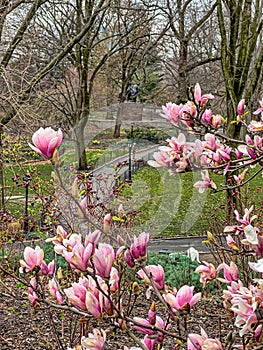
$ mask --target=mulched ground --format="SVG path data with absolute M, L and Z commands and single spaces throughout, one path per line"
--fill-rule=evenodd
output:
M 42 306 L 38 308 L 34 309 L 29 304 L 26 291 L 16 282 L 8 277 L 4 279 L 2 276 L 0 287 L 0 350 L 16 349 L 19 350 L 67 349 L 68 344 L 72 346 L 78 342 L 79 338 L 80 328 L 84 332 L 92 331 L 92 327 L 100 327 L 96 322 L 87 322 L 79 317 L 56 310 L 48 310 Z M 187 319 L 186 323 L 181 318 L 181 335 L 184 336 L 184 332 L 185 324 L 191 333 L 200 333 L 200 327 L 203 327 L 210 337 L 216 337 L 224 340 L 226 336 L 231 328 L 231 320 L 225 314 L 220 299 L 214 297 L 209 299 L 205 299 L 194 307 Z M 107 348 L 112 350 L 123 349 L 124 345 L 130 347 L 135 345 L 128 336 L 115 331 L 114 326 L 110 322 L 106 322 L 107 338 Z M 144 293 L 142 293 L 136 310 L 137 316 L 145 315 L 148 311 L 150 302 L 146 301 Z M 173 349 L 174 342 L 171 339 L 165 346 L 166 350 Z M 137 337 L 143 337 L 140 333 Z M 183 347 L 180 349 L 187 349 Z

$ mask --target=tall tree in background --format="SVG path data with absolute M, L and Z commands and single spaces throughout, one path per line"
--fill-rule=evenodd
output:
M 118 73 L 119 97 L 119 101 L 120 105 L 118 110 L 114 132 L 114 137 L 119 137 L 121 125 L 122 104 L 127 100 L 127 90 L 129 85 L 133 83 L 133 78 L 137 76 L 136 83 L 139 83 L 138 78 L 139 72 L 143 71 L 148 62 L 153 59 L 153 55 L 155 55 L 155 61 L 158 57 L 156 51 L 158 43 L 163 37 L 168 28 L 164 23 L 158 23 L 159 15 L 158 6 L 154 5 L 148 6 L 139 4 L 131 11 L 129 11 L 130 1 L 126 2 L 126 8 L 120 8 L 118 15 L 118 32 L 122 32 L 127 33 L 123 47 L 118 56 L 118 63 L 120 75 Z M 135 26 L 136 30 L 132 30 Z M 139 89 L 143 88 L 139 85 Z
M 108 1 L 99 1 L 91 15 L 84 24 L 80 31 L 74 37 L 66 39 L 52 54 L 47 61 L 41 57 L 33 58 L 30 49 L 30 45 L 25 45 L 25 42 L 29 43 L 32 38 L 28 36 L 30 29 L 37 24 L 36 18 L 42 16 L 41 10 L 48 1 L 42 0 L 27 1 L 20 0 L 12 2 L 4 1 L 0 2 L 1 13 L 0 20 L 0 74 L 1 88 L 0 101 L 1 105 L 0 120 L 0 139 L 4 128 L 13 118 L 21 114 L 24 105 L 28 106 L 31 100 L 35 95 L 35 87 L 70 53 L 76 44 L 82 40 L 84 36 L 88 33 L 94 22 L 98 12 L 103 11 L 108 5 Z M 1 198 L 3 199 L 3 168 L 2 154 L 0 154 L 1 159 L 0 170 L 0 185 L 2 192 Z M 26 60 L 28 64 L 21 70 L 16 69 L 16 64 Z M 57 1 L 53 6 L 65 6 L 65 1 Z M 49 44 L 47 39 L 46 45 L 48 48 Z M 42 62 L 39 66 L 35 62 Z M 28 47 L 28 52 L 24 49 Z
M 231 0 L 227 1 L 217 0 L 217 8 L 218 18 L 221 36 L 221 59 L 222 67 L 226 89 L 228 125 L 227 132 L 230 137 L 240 138 L 241 124 L 231 123 L 236 120 L 237 110 L 236 110 L 238 102 L 244 97 L 247 102 L 251 99 L 258 86 L 262 85 L 263 77 L 263 53 L 262 30 L 263 18 L 262 14 L 263 4 L 263 0 Z
M 164 15 L 168 20 L 170 25 L 170 44 L 167 45 L 168 51 L 168 56 L 166 68 L 172 73 L 174 82 L 177 88 L 176 97 L 178 103 L 187 101 L 188 99 L 187 91 L 191 83 L 190 79 L 190 75 L 193 70 L 198 67 L 209 63 L 215 61 L 219 60 L 217 50 L 211 50 L 211 44 L 207 51 L 202 45 L 196 48 L 200 55 L 193 55 L 193 48 L 196 38 L 201 37 L 202 35 L 202 30 L 212 15 L 216 7 L 216 2 L 207 1 L 203 2 L 192 0 L 185 1 L 179 0 L 166 0 L 166 6 L 160 7 Z M 170 50 L 172 50 L 174 58 L 171 58 Z M 207 40 L 211 39 L 209 36 Z

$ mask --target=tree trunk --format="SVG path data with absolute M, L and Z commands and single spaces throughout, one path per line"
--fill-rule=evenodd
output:
M 0 129 L 0 186 L 1 190 L 0 199 L 0 209 L 5 210 L 5 198 L 4 181 L 4 167 L 3 154 L 2 139 L 3 131 L 3 127 L 1 124 Z
M 123 107 L 123 103 L 120 103 L 117 112 L 115 125 L 113 137 L 115 138 L 119 138 L 120 137 L 121 123 Z
M 86 123 L 86 119 L 82 120 L 81 120 L 75 130 L 76 142 L 76 150 L 78 166 L 78 170 L 87 170 L 87 161 L 85 145 L 85 137 L 84 132 Z
M 182 103 L 186 103 L 188 99 L 188 95 L 187 93 L 189 85 L 189 83 L 186 69 L 185 68 L 187 65 L 187 48 L 188 44 L 187 41 L 183 40 L 180 43 L 180 52 L 178 68 L 179 73 L 178 78 L 178 91 L 177 102 L 178 104 Z

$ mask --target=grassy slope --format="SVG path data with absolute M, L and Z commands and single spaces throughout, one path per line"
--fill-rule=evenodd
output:
M 137 183 L 141 185 L 141 196 L 137 194 L 137 198 L 145 198 L 144 202 L 140 201 L 134 201 L 142 211 L 141 217 L 142 221 L 152 220 L 159 229 L 154 230 L 155 236 L 197 235 L 205 234 L 207 230 L 214 229 L 219 229 L 223 226 L 225 218 L 225 205 L 226 201 L 225 192 L 221 192 L 212 194 L 208 190 L 201 194 L 192 185 L 201 178 L 200 173 L 185 173 L 178 176 L 169 176 L 165 170 L 154 169 L 147 166 L 143 168 L 133 175 L 133 187 L 125 193 L 134 196 L 139 192 Z M 262 178 L 259 174 L 249 185 L 242 189 L 242 196 L 246 208 L 253 204 L 259 209 L 261 206 L 262 187 L 261 189 Z M 220 188 L 220 183 L 224 183 L 224 177 L 217 175 L 212 175 L 213 180 L 217 183 L 217 187 Z M 144 189 L 148 194 L 143 193 L 142 184 L 144 184 Z M 251 175 L 255 170 L 250 170 Z M 147 185 L 149 189 L 145 189 Z

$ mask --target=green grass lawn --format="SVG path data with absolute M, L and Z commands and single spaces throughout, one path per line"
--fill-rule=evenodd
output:
M 226 198 L 225 191 L 213 194 L 208 190 L 201 194 L 193 187 L 193 183 L 201 179 L 200 173 L 185 173 L 175 176 L 169 175 L 166 169 L 157 169 L 146 166 L 134 173 L 132 186 L 126 186 L 121 195 L 129 198 L 131 207 L 141 211 L 136 222 L 139 229 L 143 226 L 152 236 L 161 237 L 169 237 L 187 235 L 203 235 L 208 230 L 222 230 L 226 218 L 225 209 Z M 32 178 L 29 190 L 29 211 L 34 214 L 41 210 L 41 201 L 34 197 L 49 197 L 53 192 L 51 177 L 52 167 L 51 163 L 33 165 L 14 166 L 10 165 L 4 167 L 5 177 L 5 186 L 6 208 L 11 211 L 14 215 L 18 216 L 24 213 L 25 203 L 25 188 L 19 187 L 25 174 L 29 173 Z M 262 194 L 262 178 L 260 174 L 241 190 L 245 207 L 248 207 L 253 204 L 258 208 L 263 207 Z M 106 155 L 107 151 L 96 149 L 87 152 L 88 163 L 94 162 Z M 63 165 L 70 165 L 74 161 L 75 155 L 73 151 L 62 155 Z M 218 187 L 224 182 L 223 176 L 211 175 Z M 19 175 L 18 185 L 11 179 L 17 174 Z M 251 169 L 250 176 L 257 170 Z M 14 196 L 22 196 L 22 198 L 13 199 Z
M 203 235 L 209 230 L 222 232 L 226 218 L 226 195 L 225 191 L 212 194 L 207 189 L 202 195 L 193 187 L 193 183 L 201 179 L 200 173 L 183 173 L 176 176 L 172 176 L 164 169 L 157 169 L 146 166 L 133 175 L 133 183 L 130 188 L 126 187 L 123 194 L 130 197 L 137 209 L 141 209 L 140 221 L 148 224 L 151 234 L 155 236 L 162 237 L 189 235 Z M 257 209 L 262 207 L 262 179 L 260 174 L 241 190 L 244 206 L 247 207 L 254 204 Z M 211 177 L 216 183 L 218 188 L 220 188 L 220 183 L 224 183 L 224 177 L 212 174 Z M 249 171 L 251 176 L 255 169 Z
M 35 197 L 46 197 L 52 195 L 53 191 L 52 187 L 51 174 L 53 167 L 50 162 L 46 164 L 28 165 L 19 166 L 17 165 L 4 166 L 5 192 L 5 208 L 10 211 L 11 211 L 13 215 L 17 216 L 24 213 L 25 207 L 25 198 L 26 190 L 24 186 L 23 177 L 28 174 L 30 175 L 31 179 L 28 191 L 29 195 L 29 212 L 38 210 L 40 202 Z M 12 180 L 14 177 L 18 177 L 16 182 Z

